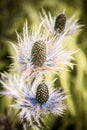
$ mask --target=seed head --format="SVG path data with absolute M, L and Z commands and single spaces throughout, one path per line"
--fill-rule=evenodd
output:
M 41 104 L 43 104 L 47 102 L 49 97 L 48 87 L 45 83 L 41 83 L 41 85 L 40 83 L 37 89 L 36 96 L 37 101 Z
M 42 41 L 37 41 L 39 42 L 35 42 L 32 48 L 31 57 L 32 55 L 32 61 L 35 66 L 39 67 L 43 66 L 44 63 L 46 59 L 46 44 Z
M 64 14 L 60 14 L 56 17 L 55 21 L 54 30 L 58 32 L 59 33 L 60 33 L 64 30 L 66 22 L 66 16 Z

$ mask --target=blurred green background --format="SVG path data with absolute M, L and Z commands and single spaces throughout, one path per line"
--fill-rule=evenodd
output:
M 10 42 L 12 42 L 16 43 L 17 41 L 15 30 L 17 30 L 20 34 L 22 33 L 22 29 L 25 21 L 27 18 L 30 27 L 37 25 L 40 21 L 39 13 L 43 7 L 46 11 L 51 11 L 52 15 L 54 16 L 66 9 L 66 14 L 67 18 L 75 14 L 80 20 L 79 19 L 80 24 L 84 24 L 85 25 L 82 31 L 79 32 L 74 35 L 73 34 L 73 38 L 69 38 L 67 43 L 67 41 L 66 40 L 67 47 L 72 50 L 79 49 L 80 49 L 79 52 L 74 55 L 76 60 L 75 61 L 76 65 L 77 64 L 71 72 L 62 72 L 61 77 L 56 81 L 55 86 L 59 86 L 58 85 L 62 86 L 63 90 L 69 90 L 69 94 L 72 96 L 67 99 L 66 103 L 71 106 L 64 115 L 63 117 L 55 117 L 51 115 L 50 116 L 50 117 L 45 120 L 46 125 L 49 127 L 49 130 L 87 130 L 87 0 L 72 0 L 74 1 L 66 0 L 0 0 L 0 72 L 7 71 L 9 70 L 9 66 L 12 62 L 12 61 L 9 57 L 13 52 L 12 48 L 10 46 Z M 17 117 L 15 118 L 14 110 L 10 109 L 9 105 L 11 100 L 7 97 L 0 97 L 0 130 L 21 130 L 23 129 L 21 124 L 18 120 L 17 122 Z

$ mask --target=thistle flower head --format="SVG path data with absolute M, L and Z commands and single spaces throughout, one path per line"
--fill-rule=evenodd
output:
M 54 30 L 59 33 L 63 32 L 64 29 L 66 24 L 66 18 L 65 14 L 62 13 L 60 14 L 56 17 L 54 26 Z
M 39 103 L 42 104 L 46 103 L 48 101 L 49 95 L 48 86 L 44 83 L 42 83 L 38 85 L 36 93 L 36 98 Z
M 73 55 L 74 51 L 66 51 L 63 46 L 63 40 L 66 33 L 65 33 L 59 38 L 55 36 L 53 36 L 50 38 L 49 39 L 49 35 L 44 34 L 40 33 L 41 29 L 41 23 L 39 29 L 34 32 L 31 33 L 33 34 L 29 34 L 28 31 L 27 22 L 24 27 L 23 34 L 23 38 L 21 38 L 17 33 L 18 41 L 18 45 L 13 45 L 16 53 L 15 59 L 17 60 L 17 64 L 14 66 L 18 66 L 18 69 L 22 71 L 23 72 L 25 77 L 28 76 L 32 76 L 37 77 L 35 76 L 41 75 L 50 70 L 51 71 L 56 73 L 58 71 L 62 70 L 62 66 L 65 65 L 67 65 L 72 68 L 73 67 L 73 63 L 71 63 L 72 58 L 73 60 L 72 53 Z
M 78 20 L 79 19 L 74 20 L 75 18 L 75 16 L 74 15 L 68 19 L 66 19 L 65 11 L 62 11 L 64 12 L 58 15 L 58 16 L 53 18 L 50 12 L 49 12 L 48 16 L 44 10 L 42 10 L 41 18 L 43 22 L 44 19 L 43 25 L 47 31 L 48 32 L 52 32 L 50 33 L 57 34 L 58 35 L 59 33 L 59 35 L 65 33 L 66 31 L 66 35 L 65 36 L 74 34 L 77 30 L 81 28 L 83 25 L 79 25 Z
M 14 75 L 12 79 L 12 77 L 5 74 L 3 80 L 0 81 L 3 86 L 6 90 L 1 92 L 0 93 L 0 94 L 4 95 L 8 95 L 12 97 L 15 101 L 15 104 L 11 105 L 15 108 L 21 110 L 19 114 L 22 121 L 23 120 L 25 119 L 30 122 L 30 126 L 32 126 L 32 127 L 36 124 L 39 126 L 37 127 L 41 127 L 40 120 L 42 120 L 42 117 L 46 115 L 46 116 L 51 113 L 52 114 L 56 116 L 61 116 L 66 108 L 66 104 L 65 106 L 64 101 L 66 97 L 65 95 L 64 97 L 64 93 L 57 89 L 53 89 L 51 86 L 52 83 L 48 83 L 35 81 L 33 84 L 33 86 L 29 85 L 29 83 L 24 83 L 25 82 L 15 76 Z M 5 77 L 8 81 L 8 82 L 4 79 Z M 23 85 L 22 83 L 23 82 Z
M 36 41 L 32 48 L 31 55 L 33 65 L 34 65 L 38 67 L 44 66 L 43 65 L 46 60 L 46 46 L 45 42 L 41 41 L 37 41 L 37 43 Z

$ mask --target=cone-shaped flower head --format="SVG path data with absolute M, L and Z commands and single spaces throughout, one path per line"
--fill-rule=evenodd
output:
M 30 34 L 28 32 L 27 22 L 25 25 L 23 31 L 23 38 L 21 38 L 17 33 L 18 41 L 18 45 L 13 45 L 13 46 L 15 50 L 16 54 L 15 58 L 17 61 L 15 66 L 17 66 L 18 70 L 20 70 L 24 72 L 24 76 L 30 76 L 30 75 L 35 77 L 36 76 L 43 74 L 47 71 L 49 71 L 49 70 L 56 73 L 58 71 L 62 70 L 62 66 L 65 65 L 67 65 L 72 68 L 73 67 L 73 63 L 71 63 L 72 58 L 73 60 L 72 53 L 73 55 L 74 51 L 66 51 L 63 46 L 63 40 L 66 33 L 65 33 L 59 38 L 55 36 L 53 36 L 49 38 L 49 35 L 44 34 L 46 33 L 41 33 L 41 25 L 44 23 L 42 22 L 39 27 L 39 29 L 35 31 Z
M 54 26 L 54 30 L 59 33 L 63 32 L 63 31 L 65 28 L 66 22 L 66 18 L 65 14 L 61 13 L 63 14 L 60 14 L 56 17 Z
M 77 18 L 75 21 L 75 16 L 74 15 L 68 19 L 66 19 L 65 11 L 62 12 L 64 13 L 61 13 L 57 16 L 53 18 L 50 12 L 49 12 L 48 16 L 44 10 L 42 10 L 41 18 L 43 22 L 44 19 L 43 25 L 47 31 L 47 32 L 51 32 L 51 33 L 55 34 L 59 35 L 57 34 L 62 34 L 66 32 L 66 35 L 65 36 L 74 34 L 77 30 L 81 28 L 83 25 L 79 25 L 78 20 Z
M 0 81 L 3 86 L 6 90 L 0 92 L 0 94 L 4 95 L 8 95 L 12 97 L 15 101 L 15 102 L 12 106 L 17 109 L 22 110 L 19 113 L 21 120 L 23 120 L 25 119 L 30 122 L 30 126 L 34 127 L 34 126 L 36 123 L 38 127 L 41 127 L 41 125 L 40 121 L 42 120 L 43 116 L 50 114 L 50 113 L 56 116 L 61 116 L 64 112 L 64 111 L 67 107 L 64 102 L 66 96 L 64 96 L 64 92 L 61 92 L 61 91 L 57 89 L 53 89 L 51 86 L 52 83 L 38 82 L 36 79 L 35 81 L 32 85 L 28 83 L 25 83 L 23 79 L 22 80 L 22 76 L 20 80 L 19 76 L 15 76 L 15 74 L 12 78 L 10 75 L 6 74 L 3 75 L 3 80 Z
M 48 86 L 44 83 L 43 83 L 39 84 L 39 85 L 36 92 L 36 98 L 39 103 L 42 104 L 46 103 L 48 101 L 49 95 Z
M 37 41 L 37 43 L 36 41 L 32 48 L 31 54 L 32 62 L 35 66 L 39 67 L 43 66 L 43 65 L 46 60 L 46 44 L 45 43 L 41 41 Z

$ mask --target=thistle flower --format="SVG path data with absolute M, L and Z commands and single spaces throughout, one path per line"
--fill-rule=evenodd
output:
M 59 34 L 59 35 L 64 33 L 65 31 L 66 33 L 66 35 L 70 35 L 74 34 L 77 30 L 81 28 L 83 25 L 79 25 L 78 20 L 79 19 L 73 20 L 75 19 L 75 15 L 74 15 L 68 19 L 66 19 L 65 11 L 62 12 L 64 13 L 61 13 L 57 16 L 53 18 L 50 12 L 49 12 L 48 16 L 44 10 L 42 10 L 41 18 L 43 22 L 44 20 L 43 25 L 47 31 L 48 32 L 50 32 L 54 34 Z
M 54 26 L 54 30 L 59 33 L 62 33 L 64 30 L 66 23 L 66 18 L 65 14 L 61 13 L 63 14 L 60 14 L 56 17 Z
M 7 74 L 3 74 L 3 80 L 0 81 L 3 86 L 6 90 L 1 92 L 0 93 L 0 94 L 4 95 L 8 95 L 12 97 L 15 101 L 16 103 L 12 105 L 15 108 L 20 110 L 20 112 L 19 114 L 22 121 L 26 119 L 28 121 L 29 121 L 31 127 L 34 127 L 34 125 L 40 128 L 42 127 L 42 123 L 41 122 L 43 118 L 43 116 L 46 116 L 51 113 L 52 114 L 56 116 L 61 116 L 64 112 L 64 111 L 67 107 L 64 102 L 66 96 L 64 96 L 64 92 L 61 92 L 61 91 L 57 89 L 53 89 L 51 86 L 54 81 L 50 83 L 40 82 L 36 81 L 34 82 L 32 87 L 31 88 L 31 84 L 23 83 L 25 82 L 14 75 L 12 78 L 11 76 Z
M 49 36 L 47 36 L 43 33 L 42 35 L 41 31 L 41 27 L 43 23 L 44 22 L 42 22 L 39 27 L 39 29 L 34 32 L 31 33 L 33 34 L 29 34 L 28 31 L 27 22 L 25 25 L 23 31 L 23 38 L 21 38 L 17 33 L 18 41 L 18 45 L 13 45 L 15 49 L 16 54 L 15 58 L 17 61 L 16 67 L 17 66 L 19 67 L 17 68 L 23 72 L 24 72 L 25 77 L 28 76 L 35 76 L 33 77 L 44 74 L 45 72 L 50 70 L 51 71 L 56 73 L 58 70 L 58 72 L 62 70 L 63 69 L 62 67 L 63 65 L 67 65 L 72 68 L 73 68 L 73 63 L 71 63 L 71 61 L 73 58 L 72 53 L 73 55 L 74 51 L 66 51 L 63 46 L 63 42 L 62 44 L 65 35 L 67 34 L 65 33 L 59 38 L 55 36 L 52 36 L 49 40 Z

